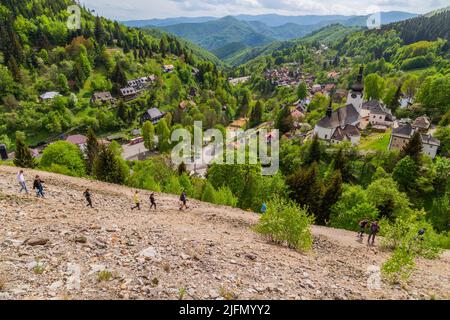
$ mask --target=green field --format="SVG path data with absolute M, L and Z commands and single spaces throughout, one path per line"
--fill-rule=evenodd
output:
M 386 151 L 388 148 L 390 140 L 391 132 L 391 130 L 386 131 L 388 132 L 382 133 L 375 133 L 361 139 L 361 142 L 358 149 L 362 150 L 369 151 L 367 150 L 382 151 Z

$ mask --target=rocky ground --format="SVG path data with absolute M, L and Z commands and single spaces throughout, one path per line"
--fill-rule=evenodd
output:
M 354 232 L 317 227 L 312 228 L 315 237 L 313 252 L 306 254 L 269 243 L 250 229 L 258 220 L 258 215 L 239 210 L 191 201 L 189 211 L 180 213 L 176 196 L 157 194 L 158 211 L 149 211 L 148 192 L 141 191 L 141 199 L 145 200 L 143 211 L 130 211 L 133 190 L 124 187 L 40 172 L 46 187 L 46 199 L 38 199 L 33 195 L 18 194 L 17 168 L 0 167 L 0 299 L 266 299 L 448 299 L 450 295 L 450 260 L 448 252 L 436 261 L 420 260 L 408 286 L 392 285 L 382 282 L 378 290 L 369 285 L 368 279 L 377 280 L 377 274 L 370 271 L 384 261 L 389 254 L 376 247 L 371 248 L 357 241 Z M 92 190 L 95 209 L 86 208 L 82 193 L 87 186 Z M 25 174 L 29 185 L 36 172 L 27 170 Z

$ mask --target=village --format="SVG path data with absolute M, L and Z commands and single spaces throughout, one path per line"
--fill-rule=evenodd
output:
M 335 82 L 319 84 L 316 76 L 307 72 L 303 72 L 298 64 L 292 62 L 277 69 L 269 69 L 264 72 L 264 77 L 277 87 L 289 87 L 295 90 L 301 83 L 305 83 L 308 93 L 306 98 L 295 102 L 291 106 L 283 104 L 282 108 L 289 108 L 292 122 L 292 130 L 284 135 L 285 139 L 300 138 L 305 141 L 316 135 L 328 145 L 332 145 L 347 142 L 356 148 L 362 143 L 362 135 L 381 139 L 389 133 L 389 140 L 385 150 L 401 150 L 411 139 L 417 131 L 422 135 L 423 153 L 434 159 L 438 152 L 440 141 L 433 137 L 434 128 L 428 115 L 423 115 L 415 119 L 396 119 L 391 110 L 378 100 L 364 101 L 363 70 L 362 66 L 354 85 L 349 90 L 337 89 L 336 83 L 339 79 L 340 73 L 336 71 L 328 72 L 327 77 Z M 157 75 L 151 74 L 127 81 L 127 86 L 119 89 L 120 93 L 116 99 L 111 92 L 94 92 L 90 100 L 93 105 L 99 104 L 108 105 L 112 108 L 116 107 L 118 99 L 127 102 L 134 100 L 147 90 L 151 89 L 157 79 Z M 126 160 L 143 160 L 158 153 L 146 149 L 140 128 L 134 128 L 127 135 L 122 132 L 110 134 L 100 139 L 99 143 L 107 145 L 115 140 L 122 145 L 122 157 Z M 314 96 L 319 93 L 331 98 L 329 106 L 324 117 L 318 121 L 314 127 L 304 121 L 309 112 L 309 105 Z M 81 133 L 71 132 L 31 147 L 32 155 L 39 158 L 48 143 L 59 140 L 64 140 L 79 147 L 84 152 L 88 137 Z M 275 122 L 269 121 L 261 124 L 256 128 L 248 128 L 248 118 L 237 118 L 229 124 L 226 130 L 234 132 L 249 129 L 273 129 Z M 155 126 L 166 114 L 154 106 L 139 116 L 139 121 L 141 125 L 148 120 Z M 199 90 L 191 86 L 187 98 L 179 103 L 178 108 L 182 112 L 196 106 L 195 99 Z M 46 103 L 62 94 L 56 92 L 45 92 L 39 98 L 42 103 Z M 236 78 L 228 78 L 229 83 L 234 86 L 247 83 L 251 77 L 247 76 Z M 168 74 L 174 72 L 174 65 L 162 65 L 163 72 Z M 332 103 L 346 101 L 345 106 L 333 110 Z M 14 158 L 14 154 L 8 154 L 5 149 L 2 153 L 2 159 Z M 411 104 L 403 98 L 400 102 L 402 108 L 408 108 Z M 193 165 L 192 172 L 205 168 Z M 239 148 L 240 140 L 235 143 L 234 148 Z M 155 135 L 155 145 L 159 138 Z M 194 75 L 199 70 L 192 70 Z M 227 110 L 225 105 L 222 110 Z

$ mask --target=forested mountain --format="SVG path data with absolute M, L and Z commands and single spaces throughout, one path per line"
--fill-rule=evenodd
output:
M 433 41 L 439 38 L 450 40 L 450 8 L 446 8 L 427 15 L 422 16 L 412 19 L 387 25 L 382 28 L 385 30 L 395 30 L 400 33 L 398 34 L 406 44 L 424 40 Z
M 218 57 L 231 65 L 235 65 L 248 61 L 249 57 L 254 57 L 265 50 L 265 46 L 275 41 L 282 41 L 301 38 L 331 24 L 340 23 L 346 26 L 366 26 L 368 16 L 294 16 L 262 15 L 258 16 L 240 15 L 238 16 L 230 16 L 219 19 L 211 20 L 210 17 L 205 17 L 206 22 L 198 22 L 202 20 L 200 19 L 194 23 L 171 24 L 174 22 L 183 20 L 183 18 L 177 19 L 171 19 L 165 22 L 157 21 L 160 29 L 189 40 L 206 49 L 211 51 Z M 381 17 L 382 24 L 394 21 L 400 21 L 416 15 L 402 12 L 382 12 Z M 142 21 L 136 22 L 126 22 L 130 25 L 143 25 Z
M 235 18 L 240 21 L 249 22 L 259 22 L 271 27 L 277 27 L 289 24 L 294 24 L 298 26 L 327 25 L 327 24 L 340 23 L 352 26 L 366 26 L 367 15 L 356 16 L 334 15 L 312 15 L 290 16 L 275 14 L 250 15 L 242 14 L 233 16 Z M 201 23 L 211 21 L 218 20 L 221 18 L 206 16 L 204 17 L 184 17 L 160 19 L 137 20 L 123 21 L 123 24 L 132 27 L 142 27 L 155 26 L 159 27 L 190 23 Z M 382 12 L 381 15 L 383 24 L 405 20 L 417 16 L 417 14 L 395 11 L 388 12 Z
M 162 27 L 163 30 L 189 40 L 208 50 L 214 51 L 233 43 L 239 43 L 246 46 L 257 46 L 267 44 L 275 40 L 270 35 L 266 35 L 255 31 L 248 23 L 240 21 L 230 16 L 218 20 L 201 23 L 184 24 Z

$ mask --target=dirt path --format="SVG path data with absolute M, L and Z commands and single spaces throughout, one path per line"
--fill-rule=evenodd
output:
M 0 167 L 0 283 L 0 299 L 57 298 L 80 299 L 176 299 L 182 296 L 187 299 L 222 299 L 227 298 L 250 299 L 412 299 L 450 298 L 450 264 L 447 256 L 435 261 L 418 261 L 417 270 L 407 286 L 393 286 L 383 282 L 378 289 L 368 289 L 368 279 L 373 275 L 368 270 L 381 265 L 389 254 L 356 241 L 355 233 L 346 231 L 314 226 L 312 230 L 315 238 L 312 252 L 305 254 L 269 243 L 250 229 L 258 220 L 258 215 L 237 209 L 190 201 L 190 210 L 181 213 L 178 209 L 178 196 L 157 194 L 158 211 L 149 211 L 148 192 L 142 191 L 141 196 L 144 206 L 143 211 L 130 211 L 133 189 L 115 185 L 39 172 L 46 184 L 47 199 L 38 199 L 33 195 L 17 194 L 16 168 Z M 95 209 L 87 209 L 81 192 L 88 187 L 92 190 Z M 43 245 L 32 246 L 28 240 L 49 240 Z M 28 181 L 37 173 L 28 169 L 25 173 Z M 108 281 L 99 281 L 99 275 L 105 276 Z

